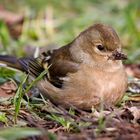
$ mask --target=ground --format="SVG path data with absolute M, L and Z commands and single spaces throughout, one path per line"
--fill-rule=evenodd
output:
M 56 139 L 65 140 L 73 140 L 77 139 L 82 140 L 86 139 L 109 140 L 113 139 L 120 140 L 130 140 L 128 139 L 135 140 L 140 139 L 140 112 L 139 89 L 140 91 L 139 84 L 139 79 L 134 79 L 129 82 L 128 90 L 124 98 L 121 103 L 116 106 L 109 106 L 101 107 L 97 109 L 93 109 L 89 112 L 85 111 L 72 107 L 68 110 L 63 108 L 64 107 L 54 105 L 50 101 L 40 97 L 36 98 L 32 96 L 33 91 L 39 92 L 37 88 L 33 87 L 28 93 L 30 98 L 29 102 L 25 95 L 23 97 L 20 101 L 21 105 L 20 109 L 16 109 L 20 106 L 17 104 L 18 100 L 14 103 L 15 98 L 13 98 L 16 92 L 18 86 L 13 80 L 9 80 L 1 85 L 0 88 L 1 99 L 0 100 L 1 103 L 0 108 L 1 113 L 0 118 L 0 124 L 1 130 L 0 137 L 5 138 L 8 134 L 11 140 L 12 136 L 13 139 L 18 138 L 27 137 L 23 139 L 36 140 Z M 129 72 L 128 70 L 128 66 L 126 66 L 126 71 L 131 74 L 136 72 L 129 67 Z M 2 128 L 7 128 L 11 127 L 14 129 L 4 129 Z M 36 128 L 36 130 L 28 129 L 30 128 Z M 16 129 L 17 131 L 13 131 Z M 17 136 L 17 132 L 19 132 Z M 11 131 L 11 135 L 9 134 Z

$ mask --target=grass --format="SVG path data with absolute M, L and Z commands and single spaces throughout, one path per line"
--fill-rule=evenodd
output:
M 27 86 L 25 90 L 23 87 L 23 86 L 25 83 L 26 81 L 27 83 L 28 75 L 26 75 L 24 79 L 20 84 L 18 89 L 14 98 L 15 113 L 14 121 L 16 125 L 17 121 L 17 117 L 19 113 L 20 108 L 22 99 L 25 94 L 29 92 L 29 91 L 42 77 L 48 73 L 48 70 L 44 70 L 38 77 L 29 84 L 29 86 Z
M 43 133 L 39 130 L 32 128 L 10 128 L 6 129 L 0 130 L 0 139 L 5 140 L 15 140 L 21 138 L 19 139 L 24 138 L 26 138 L 28 136 L 29 137 L 30 136 L 34 136 L 32 135 L 37 136 L 38 136 L 42 134 Z
M 63 118 L 65 117 L 54 115 L 56 114 L 50 114 L 52 115 L 47 115 L 47 119 L 48 118 L 59 123 L 62 127 L 63 126 L 65 131 L 70 132 L 71 129 L 73 129 L 72 124 L 72 119 L 71 121 L 67 119 Z
M 28 76 L 28 74 L 20 84 L 18 89 L 15 95 L 14 99 L 15 113 L 14 119 L 15 125 L 17 123 L 17 119 L 19 112 L 21 104 L 21 101 L 23 97 L 24 94 L 25 96 L 25 94 L 23 87 L 23 83 L 24 85 L 27 80 Z

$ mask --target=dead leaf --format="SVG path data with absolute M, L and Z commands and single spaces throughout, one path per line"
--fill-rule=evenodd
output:
M 124 119 L 125 119 L 132 122 L 137 123 L 140 119 L 140 109 L 138 109 L 138 108 L 134 106 L 132 107 L 128 108 L 130 107 L 124 109 L 121 114 L 121 118 Z
M 0 86 L 0 97 L 5 97 L 3 98 L 11 97 L 15 94 L 17 87 L 17 86 L 13 81 L 9 81 L 1 85 Z
M 0 20 L 4 22 L 7 26 L 9 30 L 11 36 L 15 39 L 17 39 L 20 35 L 22 31 L 22 27 L 24 19 L 23 15 L 20 15 L 16 13 L 14 13 L 10 11 L 4 9 L 0 9 Z
M 140 64 L 127 64 L 129 65 L 125 65 L 125 69 L 128 76 L 133 77 L 140 78 Z
M 134 122 L 138 122 L 138 121 L 140 118 L 140 109 L 136 108 L 138 107 L 132 106 L 134 107 L 130 107 L 129 109 L 132 113 L 132 115 L 134 116 L 134 120 L 133 118 Z

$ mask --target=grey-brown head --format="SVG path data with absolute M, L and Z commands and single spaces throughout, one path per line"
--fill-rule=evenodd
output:
M 75 44 L 75 51 L 77 51 L 77 54 L 75 54 L 79 60 L 87 62 L 87 63 L 92 60 L 96 63 L 106 64 L 109 63 L 114 62 L 116 63 L 121 60 L 126 59 L 126 55 L 122 52 L 122 48 L 120 40 L 117 34 L 113 28 L 109 26 L 102 24 L 96 24 L 83 31 L 73 42 L 73 47 Z M 70 49 L 73 51 L 74 53 L 74 49 Z

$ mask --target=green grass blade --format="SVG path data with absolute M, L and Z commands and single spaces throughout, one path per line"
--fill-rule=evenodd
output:
M 8 128 L 4 129 L 0 129 L 0 139 L 9 140 L 14 140 L 24 138 L 31 136 L 38 136 L 42 134 L 42 132 L 37 129 L 31 128 Z
M 23 85 L 26 81 L 28 77 L 28 75 L 26 75 L 26 76 L 22 82 L 20 84 L 15 96 L 14 99 L 15 113 L 14 120 L 15 124 L 17 121 L 17 117 L 19 113 L 19 110 L 21 105 L 21 101 L 24 94 L 23 91 Z
M 17 121 L 17 116 L 18 116 L 21 104 L 21 101 L 24 94 L 25 96 L 25 93 L 29 93 L 28 92 L 41 78 L 48 73 L 48 69 L 46 70 L 45 70 L 33 81 L 32 82 L 23 92 L 23 86 L 22 88 L 23 85 L 26 81 L 28 77 L 28 74 L 23 81 L 21 83 L 18 89 L 14 98 L 15 112 L 14 121 L 16 125 Z

